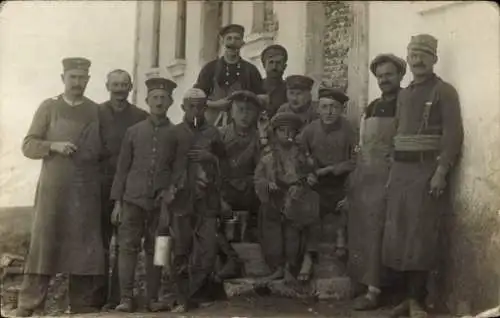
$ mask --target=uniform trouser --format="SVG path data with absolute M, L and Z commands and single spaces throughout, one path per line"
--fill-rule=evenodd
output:
M 51 275 L 35 274 L 25 274 L 20 290 L 18 307 L 22 309 L 35 311 L 44 309 L 50 281 L 52 277 Z M 76 310 L 95 306 L 94 305 L 95 285 L 95 276 L 89 275 L 69 275 L 69 304 L 72 310 Z
M 159 209 L 146 210 L 136 205 L 124 201 L 121 218 L 121 222 L 118 229 L 120 250 L 119 259 L 119 279 L 121 295 L 122 299 L 129 299 L 133 298 L 134 281 L 138 255 L 141 249 L 141 242 L 144 237 L 143 249 L 144 247 L 146 266 L 146 277 L 147 297 L 148 301 L 153 301 L 157 299 L 161 281 L 162 268 L 154 265 L 154 246 L 160 211 Z
M 273 202 L 267 202 L 260 205 L 259 229 L 261 248 L 266 262 L 271 271 L 275 271 L 280 268 L 283 268 L 285 264 L 284 253 L 284 240 L 283 225 L 281 213 L 276 207 Z
M 215 265 L 217 254 L 217 218 L 198 215 L 178 215 L 173 212 L 172 224 L 171 228 L 174 241 L 174 277 L 176 294 L 179 304 L 186 304 L 194 299 L 200 292 L 205 287 L 210 283 L 212 275 L 215 269 Z
M 102 306 L 108 302 L 116 305 L 120 300 L 120 295 L 118 271 L 118 261 L 119 257 L 117 228 L 111 224 L 111 216 L 114 206 L 114 202 L 110 200 L 106 200 L 105 198 L 109 198 L 110 188 L 103 186 L 102 195 L 103 200 L 102 205 L 102 218 L 101 222 L 102 226 L 102 238 L 104 246 L 105 256 L 105 263 L 106 275 L 97 277 L 96 281 L 98 288 L 96 292 L 96 304 Z M 115 255 L 113 263 L 110 264 L 111 241 L 114 234 L 115 236 Z

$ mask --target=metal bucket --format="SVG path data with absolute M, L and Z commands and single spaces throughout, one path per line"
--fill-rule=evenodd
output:
M 154 265 L 159 266 L 166 267 L 168 271 L 170 268 L 171 260 L 172 246 L 173 242 L 171 236 L 157 236 L 155 244 L 154 261 Z

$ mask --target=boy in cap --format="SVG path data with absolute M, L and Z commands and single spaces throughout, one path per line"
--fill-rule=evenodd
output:
M 228 98 L 232 103 L 231 114 L 233 122 L 220 129 L 229 164 L 225 173 L 226 179 L 222 189 L 222 197 L 232 211 L 246 211 L 248 215 L 238 215 L 242 218 L 242 240 L 252 239 L 257 228 L 258 199 L 255 194 L 253 180 L 255 169 L 260 158 L 260 151 L 259 138 L 256 126 L 262 104 L 256 95 L 249 91 L 237 91 Z M 220 279 L 228 278 L 237 275 L 239 271 L 239 265 L 238 256 L 221 232 L 219 238 L 222 251 L 227 258 L 225 265 L 218 273 Z
M 329 213 L 333 213 L 335 217 L 334 223 L 337 236 L 337 251 L 345 253 L 344 217 L 336 211 L 337 203 L 344 198 L 344 185 L 348 175 L 354 168 L 353 154 L 355 146 L 356 138 L 354 130 L 348 121 L 342 115 L 345 109 L 345 104 L 349 98 L 340 90 L 328 88 L 321 88 L 318 93 L 319 100 L 317 110 L 320 117 L 304 128 L 300 137 L 302 147 L 314 162 L 318 181 L 314 188 L 320 196 L 321 220 Z M 306 255 L 299 279 L 307 281 L 313 272 L 313 265 L 317 260 L 317 250 L 322 231 L 321 224 L 318 224 L 318 229 L 312 232 L 309 243 L 309 249 Z
M 295 139 L 302 125 L 301 118 L 293 113 L 282 112 L 275 115 L 271 122 L 271 128 L 274 135 L 271 152 L 263 156 L 256 169 L 255 176 L 255 188 L 262 205 L 261 214 L 261 244 L 267 264 L 272 269 L 272 274 L 265 279 L 274 280 L 285 277 L 287 282 L 292 282 L 297 276 L 307 240 L 307 233 L 319 214 L 318 209 L 317 195 L 309 187 L 315 182 L 314 169 L 297 143 Z
M 99 158 L 102 146 L 99 131 L 98 105 L 83 95 L 89 80 L 89 69 L 92 63 L 87 58 L 64 58 L 62 79 L 64 86 L 64 92 L 56 97 L 46 99 L 37 110 L 22 146 L 23 154 L 30 159 L 43 160 L 37 187 L 29 252 L 26 259 L 24 277 L 19 296 L 19 302 L 16 316 L 28 317 L 44 307 L 51 277 L 59 273 L 69 274 L 69 304 L 71 313 L 80 313 L 99 310 L 94 302 L 93 287 L 94 277 L 104 275 L 104 254 L 100 224 L 101 214 Z
M 384 278 L 386 271 L 382 268 L 381 255 L 381 249 L 384 225 L 386 205 L 386 187 L 390 166 L 389 158 L 392 151 L 392 140 L 396 132 L 396 122 L 397 96 L 401 89 L 401 82 L 406 72 L 406 61 L 392 54 L 380 54 L 375 57 L 370 64 L 370 70 L 377 80 L 382 96 L 373 101 L 366 107 L 360 127 L 360 140 L 356 168 L 350 178 L 350 184 L 347 195 L 349 215 L 348 220 L 348 247 L 349 253 L 348 266 L 349 276 L 368 291 L 354 301 L 354 310 L 371 310 L 377 308 L 380 304 L 381 287 L 390 282 Z
M 111 198 L 116 202 L 111 221 L 118 226 L 120 252 L 119 257 L 119 277 L 121 293 L 121 301 L 115 310 L 123 312 L 132 312 L 136 308 L 133 300 L 134 280 L 138 254 L 141 248 L 141 242 L 144 237 L 143 246 L 146 256 L 147 305 L 149 310 L 155 310 L 161 278 L 161 268 L 154 265 L 153 260 L 155 239 L 160 213 L 160 208 L 158 202 L 166 188 L 165 182 L 168 178 L 168 171 L 163 163 L 170 149 L 166 147 L 167 138 L 172 125 L 166 114 L 173 101 L 172 94 L 177 85 L 173 81 L 163 78 L 151 78 L 146 81 L 148 92 L 146 102 L 150 109 L 150 117 L 127 129 L 122 145 L 118 161 L 116 173 L 111 192 Z
M 174 126 L 165 145 L 169 149 L 165 164 L 172 173 L 167 179 L 168 191 L 163 201 L 166 207 L 165 212 L 170 214 L 171 224 L 170 228 L 174 243 L 174 254 L 173 267 L 176 284 L 176 291 L 177 305 L 174 312 L 184 312 L 196 306 L 207 297 L 213 296 L 205 292 L 212 282 L 217 254 L 217 229 L 221 208 L 221 186 L 224 180 L 223 173 L 227 168 L 227 162 L 224 145 L 219 132 L 214 126 L 208 123 L 204 116 L 207 100 L 206 94 L 201 89 L 193 88 L 187 91 L 184 97 L 182 107 L 185 113 L 183 121 Z
M 262 86 L 262 78 L 257 68 L 251 63 L 243 59 L 240 54 L 240 50 L 244 44 L 244 34 L 245 30 L 243 26 L 236 24 L 229 24 L 220 30 L 219 35 L 224 51 L 223 56 L 206 64 L 200 71 L 195 87 L 203 90 L 208 97 L 207 108 L 205 115 L 209 124 L 218 126 L 227 124 L 229 121 L 227 112 L 230 106 L 230 102 L 228 99 L 232 92 L 240 90 L 247 90 L 257 94 L 264 94 Z
M 280 106 L 277 112 L 286 112 L 293 113 L 300 117 L 302 124 L 301 129 L 314 120 L 318 118 L 318 115 L 316 110 L 316 106 L 312 101 L 312 96 L 311 92 L 314 82 L 312 78 L 302 75 L 290 75 L 285 79 L 287 90 L 287 98 L 288 102 Z
M 454 87 L 440 79 L 434 72 L 434 66 L 437 62 L 437 41 L 432 35 L 420 34 L 412 37 L 408 47 L 407 61 L 414 78 L 407 88 L 402 89 L 398 96 L 396 117 L 397 127 L 394 143 L 394 160 L 390 168 L 387 197 L 387 210 L 382 249 L 382 260 L 384 265 L 405 275 L 408 285 L 408 299 L 394 309 L 393 316 L 408 315 L 412 318 L 428 317 L 424 305 L 427 293 L 426 286 L 429 271 L 433 270 L 440 252 L 438 246 L 440 229 L 439 225 L 442 213 L 451 208 L 450 194 L 447 187 L 447 179 L 459 156 L 463 140 L 463 130 L 458 93 Z

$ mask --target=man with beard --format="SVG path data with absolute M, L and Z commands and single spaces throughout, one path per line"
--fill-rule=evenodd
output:
M 230 102 L 227 98 L 234 92 L 240 90 L 247 90 L 257 94 L 264 94 L 262 86 L 262 78 L 257 68 L 249 62 L 243 59 L 240 55 L 240 50 L 244 43 L 243 39 L 245 30 L 243 26 L 235 24 L 230 24 L 221 29 L 219 35 L 225 50 L 223 56 L 206 64 L 202 69 L 194 86 L 196 88 L 202 89 L 208 97 L 207 108 L 205 115 L 208 123 L 216 126 L 225 125 L 230 121 L 227 112 L 230 106 Z
M 185 312 L 202 302 L 212 300 L 214 295 L 207 292 L 212 283 L 217 253 L 217 227 L 221 211 L 221 186 L 224 181 L 224 173 L 227 169 L 227 160 L 224 146 L 219 131 L 212 125 L 208 123 L 204 115 L 206 109 L 207 97 L 201 89 L 193 88 L 187 91 L 183 99 L 182 107 L 185 112 L 184 118 L 182 122 L 173 127 L 165 144 L 168 149 L 168 155 L 164 162 L 164 166 L 168 167 L 171 172 L 165 181 L 169 184 L 167 193 L 163 198 L 164 208 L 161 213 L 168 213 L 170 217 L 163 216 L 161 220 L 169 220 L 171 234 L 173 238 L 174 254 L 173 267 L 176 289 L 177 305 L 173 312 Z M 160 224 L 163 229 L 166 224 Z
M 313 230 L 309 232 L 308 248 L 304 258 L 298 280 L 306 281 L 310 279 L 318 259 L 318 249 L 322 232 L 321 222 L 328 213 L 333 215 L 337 238 L 336 247 L 340 253 L 345 247 L 345 218 L 336 208 L 338 202 L 344 198 L 345 192 L 345 183 L 349 174 L 354 168 L 355 164 L 353 156 L 356 142 L 356 138 L 354 130 L 350 123 L 343 115 L 346 103 L 349 99 L 342 91 L 330 88 L 321 88 L 318 93 L 318 113 L 320 118 L 307 125 L 303 130 L 300 139 L 303 148 L 313 161 L 318 182 L 314 186 L 314 190 L 320 195 L 320 221 Z
M 105 258 L 107 268 L 111 269 L 111 277 L 104 276 L 102 282 L 99 282 L 101 287 L 96 296 L 96 301 L 101 303 L 101 305 L 106 305 L 105 309 L 114 309 L 118 304 L 120 300 L 118 278 L 118 244 L 115 245 L 115 262 L 109 267 L 110 245 L 113 234 L 117 243 L 118 240 L 116 228 L 111 224 L 111 214 L 115 203 L 110 198 L 110 193 L 116 169 L 117 162 L 123 138 L 127 129 L 139 122 L 147 118 L 148 114 L 134 105 L 130 104 L 127 99 L 132 88 L 132 81 L 130 75 L 124 70 L 117 69 L 110 72 L 107 76 L 106 87 L 110 94 L 110 99 L 100 106 L 100 126 L 103 145 L 103 154 L 101 160 L 102 174 L 103 178 L 102 185 L 102 227 L 104 248 L 106 253 Z
M 288 102 L 280 106 L 277 112 L 288 112 L 293 113 L 300 117 L 303 124 L 302 128 L 313 121 L 318 118 L 317 109 L 317 105 L 312 102 L 312 97 L 311 90 L 315 81 L 308 76 L 298 75 L 290 75 L 285 80 L 287 89 L 286 94 Z
M 138 255 L 141 249 L 141 242 L 145 253 L 146 265 L 146 273 L 147 309 L 155 311 L 162 306 L 158 301 L 158 295 L 161 279 L 161 267 L 155 266 L 153 261 L 155 238 L 160 216 L 160 206 L 159 202 L 166 188 L 165 181 L 168 177 L 168 168 L 162 164 L 169 155 L 169 149 L 166 144 L 171 125 L 167 112 L 173 101 L 172 94 L 177 85 L 173 81 L 163 78 L 150 78 L 145 82 L 148 90 L 146 101 L 150 109 L 150 117 L 129 128 L 124 136 L 111 192 L 111 199 L 115 201 L 115 205 L 111 221 L 118 226 L 120 251 L 119 256 L 119 275 L 121 294 L 121 301 L 115 310 L 123 312 L 132 312 L 135 308 L 133 292 Z
M 257 224 L 258 200 L 255 194 L 253 180 L 255 168 L 260 158 L 259 143 L 259 138 L 256 125 L 262 104 L 256 95 L 248 91 L 239 91 L 232 94 L 228 99 L 232 102 L 231 115 L 234 121 L 221 129 L 222 140 L 224 144 L 229 163 L 225 176 L 226 180 L 223 185 L 222 196 L 232 211 L 243 211 L 248 212 L 247 216 L 239 215 L 242 228 L 243 240 L 249 238 L 252 242 L 256 236 Z M 221 280 L 237 276 L 241 271 L 238 255 L 229 243 L 227 238 L 224 234 L 224 225 L 219 233 L 219 246 L 221 250 L 221 256 L 224 265 L 216 275 Z
M 376 78 L 383 95 L 374 100 L 366 108 L 361 123 L 359 149 L 356 168 L 351 177 L 347 199 L 349 208 L 348 227 L 348 246 L 349 254 L 348 267 L 350 277 L 355 281 L 367 287 L 367 292 L 354 301 L 354 310 L 369 310 L 376 309 L 379 305 L 379 297 L 383 283 L 382 278 L 381 249 L 386 207 L 385 201 L 387 180 L 389 172 L 392 141 L 396 131 L 395 122 L 397 95 L 401 89 L 400 84 L 406 72 L 406 61 L 392 54 L 380 54 L 374 58 L 370 65 L 370 70 Z
M 459 98 L 455 88 L 438 77 L 434 72 L 434 66 L 437 61 L 437 41 L 432 35 L 421 34 L 412 37 L 407 49 L 407 61 L 413 75 L 413 80 L 408 87 L 402 90 L 398 97 L 396 118 L 397 128 L 394 140 L 394 161 L 390 170 L 388 185 L 387 212 L 382 249 L 382 263 L 390 268 L 403 273 L 407 280 L 408 288 L 407 300 L 397 307 L 393 313 L 394 317 L 410 315 L 411 318 L 428 317 L 424 304 L 427 292 L 426 285 L 429 271 L 436 265 L 441 216 L 451 208 L 450 195 L 447 179 L 459 155 L 463 140 L 463 130 Z
M 98 105 L 84 96 L 89 77 L 90 61 L 84 58 L 65 58 L 63 62 L 64 71 L 61 77 L 65 87 L 64 93 L 56 97 L 44 101 L 36 112 L 28 133 L 23 142 L 22 151 L 27 158 L 44 160 L 37 186 L 31 240 L 25 268 L 25 275 L 19 297 L 17 316 L 24 317 L 32 316 L 34 312 L 43 309 L 51 278 L 59 273 L 69 274 L 69 304 L 71 313 L 97 311 L 92 302 L 95 275 L 104 275 L 104 255 L 101 231 L 101 216 L 99 156 L 101 152 L 101 143 L 99 135 Z

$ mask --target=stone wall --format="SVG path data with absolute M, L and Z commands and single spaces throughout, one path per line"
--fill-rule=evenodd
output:
M 346 90 L 348 78 L 348 56 L 351 37 L 353 16 L 348 2 L 340 1 L 323 1 L 324 10 L 326 19 L 324 36 L 323 57 L 324 55 L 323 68 L 323 84 L 329 86 L 337 87 Z

